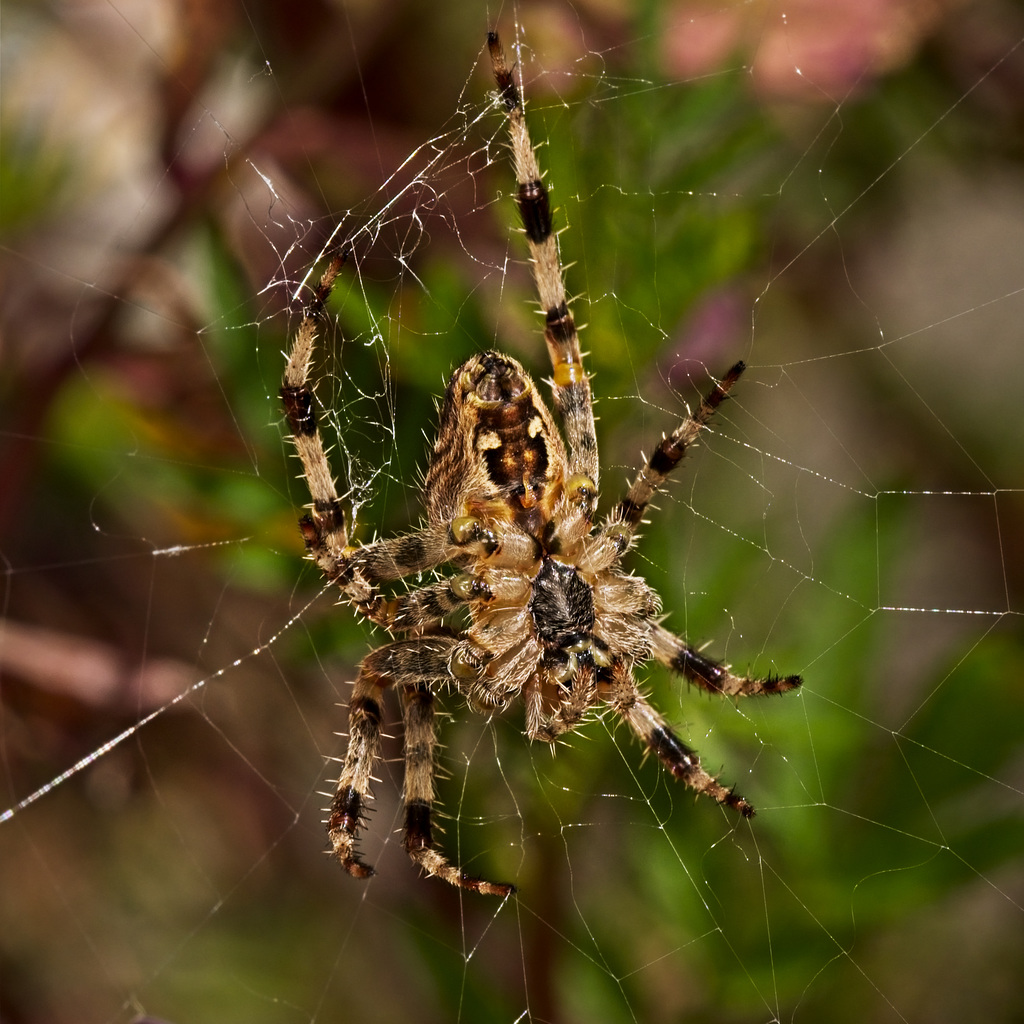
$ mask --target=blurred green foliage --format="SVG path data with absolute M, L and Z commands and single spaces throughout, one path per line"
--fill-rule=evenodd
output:
M 987 123 L 937 47 L 830 113 L 757 102 L 744 73 L 721 73 L 698 85 L 648 79 L 651 53 L 608 46 L 608 67 L 576 74 L 554 99 L 541 78 L 527 108 L 563 233 L 559 239 L 594 379 L 607 508 L 641 456 L 737 357 L 752 368 L 652 516 L 631 565 L 663 594 L 668 625 L 744 672 L 804 672 L 803 693 L 768 702 L 713 702 L 653 667 L 643 685 L 709 764 L 760 808 L 749 830 L 679 788 L 610 720 L 592 722 L 552 754 L 525 741 L 517 712 L 487 724 L 443 696 L 440 824 L 446 849 L 470 870 L 518 881 L 522 893 L 503 908 L 414 877 L 396 839 L 399 746 L 390 740 L 365 844 L 381 876 L 361 887 L 320 856 L 323 757 L 338 756 L 352 666 L 382 637 L 333 604 L 303 557 L 295 517 L 307 498 L 284 434 L 276 394 L 299 280 L 343 210 L 386 206 L 360 179 L 359 147 L 315 148 L 369 102 L 375 157 L 433 141 L 473 163 L 471 202 L 431 178 L 381 221 L 375 243 L 333 294 L 316 375 L 336 472 L 358 506 L 359 540 L 413 524 L 439 397 L 451 368 L 480 347 L 508 347 L 543 377 L 543 348 L 504 156 L 501 112 L 487 110 L 484 71 L 465 83 L 472 47 L 441 73 L 427 105 L 415 48 L 437 51 L 406 26 L 383 61 L 375 47 L 359 54 L 361 81 L 315 103 L 317 62 L 298 63 L 282 115 L 317 131 L 256 134 L 251 159 L 306 195 L 284 214 L 273 195 L 228 211 L 222 187 L 241 197 L 247 158 L 223 160 L 153 253 L 158 293 L 187 292 L 178 306 L 153 303 L 138 280 L 114 277 L 109 323 L 96 341 L 80 308 L 107 279 L 90 269 L 64 326 L 68 366 L 50 398 L 8 540 L 8 616 L 95 638 L 131 666 L 170 657 L 208 683 L 131 740 L 0 828 L 8 876 L 22 880 L 0 927 L 0 968 L 23 981 L 7 996 L 13 1020 L 290 1020 L 418 1017 L 427 1020 L 1015 1020 L 1024 1004 L 1012 965 L 1022 946 L 1019 912 L 1021 673 L 1015 494 L 989 498 L 985 471 L 1012 473 L 1019 453 L 996 396 L 1006 381 L 988 375 L 990 401 L 941 402 L 947 388 L 962 394 L 970 360 L 910 364 L 914 337 L 886 331 L 857 290 L 901 214 L 930 179 L 999 170 L 1022 180 L 1016 144 Z M 149 711 L 146 693 L 125 709 L 88 694 L 53 696 L 17 678 L 3 696 L 19 727 L 3 740 L 13 802 Z M 37 263 L 60 262 L 45 233 L 64 208 L 71 157 L 15 131 L 0 152 L 3 229 L 10 248 L 38 230 Z M 924 492 L 967 490 L 981 508 L 959 512 L 949 545 Z M 963 544 L 977 589 L 936 589 L 931 574 Z M 287 32 L 259 28 L 278 69 L 303 35 L 301 17 Z M 40 378 L 31 352 L 4 388 L 8 409 Z M 473 130 L 437 134 L 461 87 Z M 422 240 L 403 248 L 414 218 Z M 323 193 L 331 208 L 305 211 Z

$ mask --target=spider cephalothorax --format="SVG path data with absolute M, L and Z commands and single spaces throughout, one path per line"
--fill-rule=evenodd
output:
M 525 124 L 520 96 L 496 35 L 488 43 L 494 74 L 508 116 L 520 213 L 545 323 L 554 400 L 562 432 L 530 376 L 515 359 L 490 350 L 473 356 L 455 370 L 446 388 L 437 438 L 423 485 L 426 525 L 406 535 L 354 547 L 320 437 L 308 375 L 319 320 L 345 254 L 330 259 L 293 342 L 281 390 L 286 415 L 313 501 L 300 524 L 311 558 L 359 612 L 397 637 L 363 659 L 349 705 L 349 743 L 327 824 L 334 853 L 349 873 L 361 878 L 373 873 L 355 851 L 375 763 L 380 755 L 383 690 L 393 685 L 401 694 L 405 732 L 405 849 L 423 869 L 457 886 L 507 896 L 515 887 L 467 875 L 433 844 L 434 689 L 453 687 L 478 711 L 494 712 L 522 698 L 529 738 L 550 742 L 576 727 L 593 707 L 617 712 L 672 773 L 688 786 L 750 817 L 754 809 L 742 797 L 718 783 L 639 691 L 633 669 L 653 658 L 709 692 L 728 695 L 778 694 L 799 685 L 799 677 L 743 678 L 698 652 L 659 624 L 659 600 L 645 582 L 620 567 L 652 498 L 745 369 L 738 362 L 690 415 L 662 440 L 626 494 L 597 524 L 598 462 L 591 394 L 565 292 L 548 199 Z M 447 565 L 452 571 L 434 582 L 388 598 L 380 586 Z

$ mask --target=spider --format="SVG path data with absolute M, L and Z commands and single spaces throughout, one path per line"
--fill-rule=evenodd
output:
M 356 611 L 395 637 L 362 659 L 349 702 L 348 745 L 326 824 L 334 854 L 349 874 L 363 879 L 375 873 L 356 850 L 381 745 L 383 691 L 393 685 L 400 693 L 404 724 L 404 848 L 420 869 L 464 889 L 505 898 L 515 886 L 472 876 L 450 861 L 432 839 L 435 746 L 434 691 L 452 687 L 478 712 L 496 714 L 521 697 L 528 738 L 551 743 L 578 726 L 593 709 L 609 709 L 626 721 L 643 744 L 684 784 L 749 818 L 755 810 L 742 796 L 720 784 L 639 690 L 633 672 L 652 658 L 709 693 L 733 696 L 778 694 L 799 686 L 799 676 L 743 678 L 704 655 L 660 624 L 660 600 L 644 580 L 621 568 L 652 498 L 743 373 L 744 363 L 737 362 L 691 414 L 663 438 L 622 499 L 596 524 L 599 471 L 591 390 L 565 291 L 548 197 L 526 124 L 522 100 L 497 33 L 488 33 L 490 62 L 507 119 L 517 186 L 516 198 L 543 316 L 559 428 L 535 384 L 518 360 L 492 350 L 473 355 L 450 375 L 441 409 L 439 427 L 423 486 L 426 523 L 408 534 L 351 546 L 350 530 L 319 432 L 308 373 L 326 300 L 349 254 L 337 251 L 322 274 L 293 339 L 281 391 L 286 417 L 313 503 L 299 523 L 309 557 Z M 449 566 L 451 574 L 393 597 L 381 591 L 383 584 Z

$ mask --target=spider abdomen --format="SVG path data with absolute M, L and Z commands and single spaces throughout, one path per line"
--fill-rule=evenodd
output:
M 428 510 L 432 521 L 448 521 L 466 515 L 513 524 L 540 540 L 559 497 L 566 474 L 566 455 L 563 440 L 531 377 L 516 359 L 489 350 L 475 355 L 458 367 L 450 377 L 441 412 L 439 430 L 424 488 L 428 499 L 438 499 Z

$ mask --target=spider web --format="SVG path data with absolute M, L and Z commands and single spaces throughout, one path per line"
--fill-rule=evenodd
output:
M 1019 133 L 1023 27 L 1017 9 L 999 4 L 935 12 L 927 25 L 894 6 L 868 23 L 821 26 L 811 3 L 781 13 L 745 3 L 656 8 L 647 23 L 558 2 L 487 11 L 457 5 L 433 23 L 412 7 L 381 16 L 349 3 L 312 13 L 209 5 L 203 16 L 157 5 L 4 10 L 4 288 L 2 706 L 0 1020 L 26 1021 L 434 1019 L 443 1020 L 1020 1020 L 1024 933 L 1020 468 L 1024 199 Z M 520 712 L 489 722 L 443 699 L 440 822 L 445 850 L 470 870 L 518 882 L 520 894 L 501 904 L 417 878 L 401 849 L 399 736 L 390 738 L 363 849 L 379 875 L 361 885 L 323 856 L 322 805 L 355 663 L 381 637 L 338 608 L 302 558 L 294 514 L 307 499 L 283 436 L 277 393 L 285 346 L 324 250 L 346 239 L 355 253 L 333 297 L 316 387 L 335 466 L 365 540 L 412 523 L 437 397 L 452 366 L 483 346 L 507 349 L 543 376 L 543 347 L 513 210 L 501 112 L 492 104 L 481 35 L 496 22 L 520 61 L 531 127 L 552 194 L 598 403 L 605 508 L 667 427 L 738 357 L 750 369 L 652 515 L 633 564 L 662 594 L 669 626 L 745 672 L 802 672 L 804 689 L 779 700 L 711 701 L 652 668 L 644 686 L 685 738 L 759 809 L 749 826 L 673 784 L 609 718 L 594 721 L 552 752 L 524 740 Z

